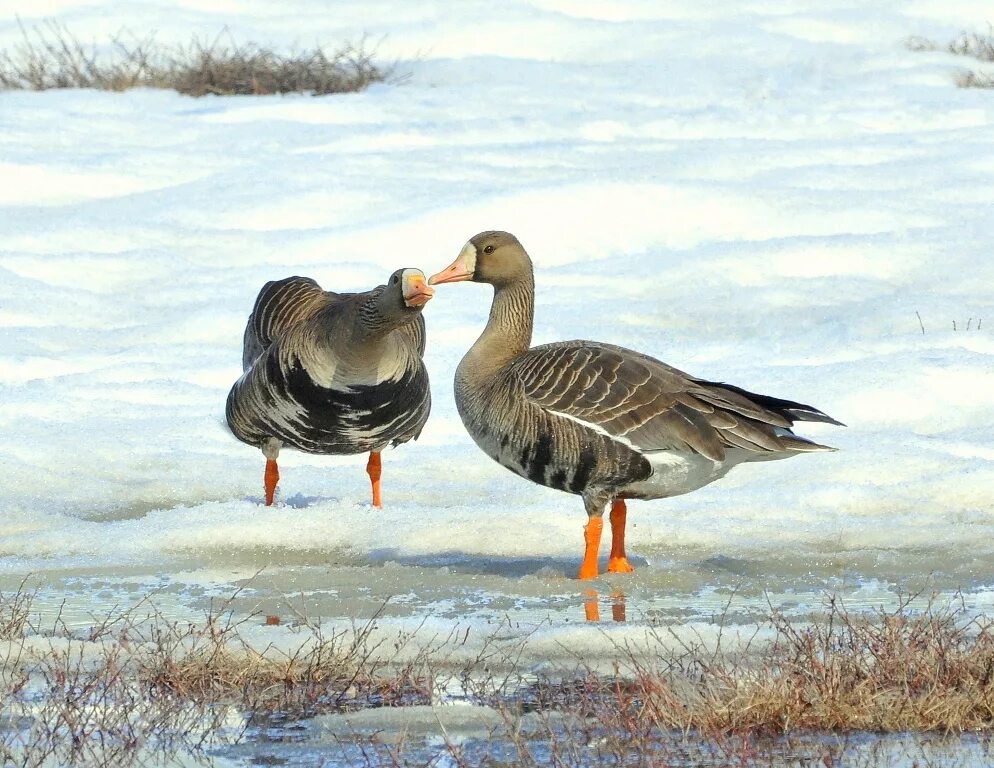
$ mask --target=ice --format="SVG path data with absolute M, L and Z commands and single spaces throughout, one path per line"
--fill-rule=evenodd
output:
M 398 730 L 410 736 L 423 735 L 433 733 L 441 727 L 447 732 L 461 736 L 476 735 L 485 739 L 492 729 L 503 724 L 504 720 L 498 711 L 488 707 L 464 706 L 440 706 L 421 705 L 401 707 L 388 707 L 354 713 L 321 716 L 314 719 L 312 727 L 333 736 L 353 736 L 357 733 L 368 732 L 382 732 L 386 730 Z

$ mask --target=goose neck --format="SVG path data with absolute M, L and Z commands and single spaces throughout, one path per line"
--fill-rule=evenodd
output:
M 415 316 L 415 312 L 406 312 L 398 308 L 391 306 L 386 297 L 381 294 L 371 296 L 361 305 L 356 324 L 357 335 L 369 341 L 375 341 L 383 338 L 392 331 L 412 321 Z
M 487 368 L 499 368 L 530 347 L 533 327 L 534 303 L 534 282 L 529 274 L 527 277 L 508 284 L 495 286 L 494 297 L 487 325 L 471 351 L 478 365 Z

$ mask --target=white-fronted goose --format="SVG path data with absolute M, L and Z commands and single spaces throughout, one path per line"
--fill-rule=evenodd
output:
M 425 345 L 425 327 L 421 310 L 433 294 L 420 269 L 401 269 L 392 274 L 387 284 L 359 294 L 325 292 L 313 279 L 295 276 L 267 283 L 259 293 L 244 333 L 243 374 L 232 388 L 227 399 L 226 420 L 236 438 L 261 449 L 267 460 L 264 478 L 266 505 L 272 505 L 279 474 L 276 460 L 282 446 L 318 454 L 370 453 L 367 469 L 372 485 L 373 506 L 381 507 L 381 451 L 388 445 L 397 445 L 418 437 L 430 412 L 429 381 L 422 359 Z
M 735 386 L 695 378 L 644 354 L 609 344 L 577 340 L 530 347 L 533 323 L 534 285 L 532 261 L 516 238 L 507 232 L 491 231 L 478 234 L 465 245 L 452 265 L 429 279 L 429 285 L 470 280 L 494 285 L 494 297 L 487 327 L 459 363 L 455 376 L 455 403 L 468 432 L 483 451 L 510 470 L 538 484 L 581 495 L 589 518 L 585 530 L 585 553 L 578 577 L 595 578 L 604 509 L 611 502 L 612 545 L 608 572 L 631 572 L 624 546 L 626 499 L 656 499 L 687 493 L 720 478 L 738 463 L 785 458 L 803 452 L 834 450 L 794 434 L 790 428 L 796 420 L 842 424 L 811 406 L 748 392 Z

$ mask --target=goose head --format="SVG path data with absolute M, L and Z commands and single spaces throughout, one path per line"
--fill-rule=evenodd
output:
M 425 276 L 421 270 L 414 268 L 403 268 L 395 271 L 388 280 L 386 287 L 381 296 L 381 300 L 391 308 L 418 311 L 434 296 L 434 289 L 427 284 Z
M 453 263 L 448 267 L 432 276 L 428 282 L 432 285 L 470 280 L 489 284 L 499 287 L 512 284 L 529 277 L 532 271 L 532 263 L 527 253 L 514 235 L 501 231 L 486 231 L 476 235 L 466 243 Z

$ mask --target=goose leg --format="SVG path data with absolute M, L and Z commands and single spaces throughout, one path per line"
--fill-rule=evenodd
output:
M 598 564 L 598 554 L 603 525 L 603 516 L 590 516 L 584 530 L 585 552 L 583 561 L 579 569 L 578 578 L 582 580 L 587 580 L 595 578 L 599 575 Z
M 267 460 L 264 476 L 265 502 L 266 507 L 273 504 L 276 488 L 280 477 L 277 462 L 281 443 L 277 440 L 271 438 L 262 444 L 262 450 Z
M 271 506 L 274 501 L 275 492 L 280 476 L 276 459 L 267 459 L 264 476 L 265 502 L 265 506 Z
M 377 508 L 382 508 L 381 489 L 380 483 L 381 473 L 381 463 L 380 452 L 371 450 L 366 468 L 367 473 L 370 478 L 372 489 L 372 505 Z
M 598 555 L 603 527 L 603 511 L 606 500 L 600 498 L 584 496 L 584 502 L 588 517 L 588 522 L 584 529 L 585 550 L 584 558 L 578 573 L 578 579 L 585 580 L 596 578 L 599 574 L 598 563 Z
M 607 571 L 613 573 L 626 573 L 633 572 L 634 568 L 628 562 L 625 551 L 625 533 L 627 510 L 625 500 L 617 497 L 613 502 L 610 514 L 610 519 L 612 534 L 612 545 Z

